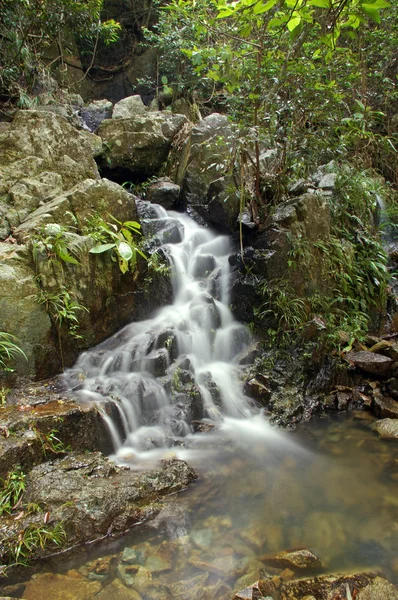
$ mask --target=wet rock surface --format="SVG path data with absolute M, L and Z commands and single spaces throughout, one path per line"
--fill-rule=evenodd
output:
M 49 523 L 54 524 L 61 522 L 66 532 L 69 547 L 124 532 L 133 525 L 154 515 L 159 509 L 155 504 L 162 496 L 180 491 L 198 476 L 185 462 L 174 459 L 163 461 L 160 469 L 137 473 L 125 468 L 118 468 L 100 453 L 82 453 L 70 452 L 64 458 L 48 461 L 31 469 L 25 481 L 24 502 L 43 506 L 50 517 Z M 27 514 L 21 516 L 19 520 L 10 522 L 3 529 L 2 550 L 2 559 L 7 562 L 7 539 L 15 536 L 16 531 L 23 531 L 31 521 L 31 517 Z M 46 555 L 45 549 L 38 547 L 31 552 L 31 558 Z
M 382 377 L 388 374 L 394 361 L 390 358 L 378 353 L 367 351 L 361 351 L 359 352 L 350 352 L 346 354 L 346 360 L 367 373 Z

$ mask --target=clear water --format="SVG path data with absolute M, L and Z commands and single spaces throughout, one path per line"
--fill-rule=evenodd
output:
M 103 404 L 105 399 L 114 401 L 116 419 L 105 415 L 114 444 L 114 460 L 134 468 L 151 465 L 166 456 L 175 455 L 188 461 L 199 473 L 199 479 L 183 493 L 166 500 L 158 516 L 119 541 L 82 554 L 79 559 L 55 568 L 28 582 L 23 598 L 57 598 L 58 590 L 73 589 L 74 600 L 88 600 L 103 592 L 101 598 L 114 597 L 116 581 L 135 589 L 144 600 L 178 599 L 224 600 L 268 570 L 262 559 L 265 554 L 304 546 L 319 556 L 328 571 L 378 569 L 393 581 L 398 579 L 398 444 L 379 440 L 372 428 L 373 418 L 363 412 L 344 419 L 324 419 L 293 434 L 272 428 L 243 394 L 240 378 L 239 357 L 251 341 L 248 331 L 235 321 L 228 307 L 229 241 L 198 226 L 187 217 L 152 208 L 152 222 L 173 269 L 174 301 L 148 320 L 132 324 L 96 348 L 82 355 L 65 377 L 81 400 Z M 189 399 L 180 397 L 175 382 L 183 370 L 200 392 L 199 416 L 217 426 L 213 433 L 194 435 L 190 420 L 193 412 L 185 409 Z M 175 243 L 166 242 L 171 230 Z
M 248 420 L 237 430 L 235 421 L 227 422 L 219 434 L 199 436 L 195 454 L 191 452 L 191 461 L 200 473 L 199 480 L 182 493 L 168 499 L 159 515 L 152 521 L 137 527 L 125 538 L 84 554 L 68 564 L 63 563 L 61 581 L 55 573 L 57 565 L 51 573 L 30 581 L 25 598 L 56 597 L 56 589 L 77 581 L 96 583 L 95 593 L 75 591 L 76 600 L 89 600 L 116 579 L 124 584 L 128 565 L 123 559 L 134 549 L 145 556 L 143 572 L 152 580 L 137 584 L 141 598 L 214 599 L 225 600 L 268 569 L 261 560 L 265 554 L 300 547 L 309 548 L 323 560 L 326 572 L 377 570 L 398 584 L 398 444 L 380 440 L 373 428 L 374 419 L 366 413 L 358 412 L 348 417 L 330 418 L 313 422 L 295 433 L 271 435 L 260 419 Z M 151 560 L 160 556 L 173 557 L 166 571 L 150 573 Z M 102 568 L 101 581 L 95 580 Z

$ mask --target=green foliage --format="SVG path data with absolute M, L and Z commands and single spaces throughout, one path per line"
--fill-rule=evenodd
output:
M 398 46 L 398 5 L 381 0 L 366 2 L 362 0 L 298 0 L 259 0 L 254 2 L 246 0 L 172 0 L 162 11 L 157 43 L 161 53 L 160 75 L 165 73 L 175 92 L 193 95 L 197 101 L 211 105 L 211 110 L 227 111 L 234 120 L 254 127 L 259 140 L 264 133 L 272 146 L 280 149 L 280 160 L 275 169 L 275 175 L 280 179 L 304 177 L 318 164 L 327 162 L 337 154 L 358 158 L 364 165 L 378 167 L 389 180 L 397 182 L 398 161 L 396 128 L 392 123 L 398 99 L 393 65 Z M 176 81 L 166 64 L 168 59 L 178 65 L 178 51 L 182 56 L 180 61 L 188 75 Z M 162 34 L 170 38 L 171 50 L 162 46 Z M 266 194 L 256 194 L 258 203 L 267 202 Z
M 33 89 L 45 68 L 44 56 L 53 43 L 57 43 L 59 54 L 57 59 L 62 66 L 64 58 L 62 44 L 62 36 L 69 31 L 79 44 L 84 44 L 91 48 L 95 47 L 95 41 L 102 38 L 106 45 L 118 39 L 120 25 L 113 20 L 101 21 L 102 0 L 4 0 L 0 4 L 0 61 L 4 67 L 0 74 L 0 92 L 5 93 L 25 92 Z
M 146 259 L 145 255 L 134 241 L 133 235 L 141 235 L 140 231 L 141 225 L 135 221 L 130 221 L 120 222 L 111 215 L 108 216 L 116 223 L 106 222 L 100 217 L 91 222 L 89 229 L 89 236 L 101 243 L 93 247 L 89 252 L 95 254 L 100 254 L 108 251 L 112 251 L 112 260 L 117 261 L 120 269 L 123 274 L 129 270 L 134 273 L 137 260 L 137 253 Z
M 25 489 L 25 475 L 19 467 L 16 470 L 9 473 L 4 481 L 2 479 L 2 489 L 0 492 L 0 516 L 7 514 L 11 514 L 20 500 Z
M 38 299 L 40 303 L 45 304 L 47 311 L 54 320 L 59 333 L 64 324 L 67 328 L 69 335 L 76 339 L 80 339 L 83 337 L 78 333 L 79 325 L 79 313 L 89 311 L 86 307 L 73 298 L 69 291 L 64 288 L 59 291 L 59 293 L 53 294 L 41 290 Z
M 257 319 L 270 323 L 267 333 L 270 346 L 277 342 L 280 347 L 286 347 L 290 342 L 292 338 L 292 334 L 297 334 L 307 320 L 307 311 L 304 301 L 298 297 L 294 290 L 288 286 L 287 282 L 282 280 L 278 280 L 273 282 L 267 282 L 262 286 L 261 293 L 267 299 L 256 309 L 254 309 L 254 314 Z
M 53 429 L 48 432 L 43 432 L 36 430 L 35 431 L 41 442 L 44 456 L 47 456 L 47 453 L 56 454 L 63 453 L 67 452 L 71 450 L 70 446 L 66 446 L 62 440 L 58 437 L 58 433 L 59 433 L 57 429 Z
M 79 237 L 70 232 L 69 228 L 55 223 L 49 223 L 42 228 L 41 232 L 32 238 L 32 253 L 34 261 L 37 265 L 40 256 L 44 253 L 49 261 L 77 265 L 79 264 L 78 259 L 82 252 L 79 242 Z
M 39 549 L 43 550 L 47 547 L 62 547 L 68 539 L 62 521 L 54 526 L 44 524 L 30 523 L 25 529 L 11 537 L 7 538 L 6 544 L 7 553 L 9 557 L 9 566 L 16 565 L 28 566 L 32 554 Z
M 3 370 L 7 372 L 12 372 L 14 369 L 10 368 L 8 363 L 13 359 L 18 356 L 23 356 L 27 361 L 27 358 L 24 352 L 18 344 L 18 339 L 14 336 L 8 333 L 0 331 L 0 370 Z
M 357 172 L 349 168 L 340 168 L 334 196 L 329 199 L 332 218 L 330 236 L 310 242 L 307 238 L 291 233 L 290 238 L 291 248 L 288 259 L 289 270 L 298 272 L 298 280 L 306 282 L 306 295 L 300 300 L 298 290 L 288 286 L 287 281 L 296 281 L 295 272 L 264 286 L 262 291 L 265 301 L 255 313 L 263 328 L 268 329 L 269 343 L 284 346 L 294 342 L 306 323 L 317 317 L 323 325 L 322 339 L 327 347 L 340 351 L 351 347 L 355 340 L 363 341 L 367 333 L 370 320 L 377 320 L 386 302 L 389 274 L 387 267 L 388 259 L 375 225 L 376 195 L 386 191 L 372 173 Z M 320 278 L 312 291 L 308 276 L 314 269 Z
M 66 541 L 67 537 L 62 521 L 54 526 L 47 524 L 49 513 L 44 514 L 44 523 L 33 522 L 29 523 L 26 527 L 13 535 L 2 540 L 3 550 L 7 557 L 7 566 L 18 565 L 27 565 L 32 554 L 38 549 L 43 549 L 48 546 L 62 546 Z M 22 500 L 25 489 L 25 482 L 26 476 L 20 468 L 18 468 L 8 474 L 6 478 L 2 481 L 2 488 L 0 491 L 0 516 L 10 515 L 14 515 L 15 511 L 19 511 L 18 517 L 27 516 L 33 516 L 34 519 L 37 514 L 42 513 L 42 508 L 36 504 L 23 504 Z

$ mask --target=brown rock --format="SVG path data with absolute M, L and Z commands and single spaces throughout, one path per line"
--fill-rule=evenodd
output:
M 33 576 L 31 580 L 27 583 L 24 593 L 25 600 L 37 600 L 40 598 L 48 598 L 52 600 L 76 600 L 77 597 L 80 600 L 91 600 L 101 589 L 101 584 L 98 582 L 90 582 L 77 573 L 71 572 L 65 575 L 47 573 Z
M 273 555 L 266 555 L 261 557 L 260 559 L 263 563 L 286 569 L 291 569 L 295 571 L 297 570 L 321 568 L 323 566 L 321 561 L 310 551 L 306 549 L 300 549 L 292 551 L 283 551 Z
M 398 419 L 398 402 L 387 396 L 383 396 L 379 394 L 374 393 L 373 398 L 372 405 L 372 409 L 375 415 L 380 418 L 387 418 Z
M 383 377 L 388 374 L 394 361 L 392 359 L 380 354 L 368 351 L 362 351 L 358 352 L 350 352 L 346 354 L 346 360 L 351 364 L 367 373 Z
M 141 595 L 135 589 L 130 589 L 125 586 L 116 578 L 112 583 L 107 586 L 96 596 L 95 595 L 96 600 L 142 600 Z
M 366 588 L 360 591 L 357 597 L 357 600 L 398 600 L 398 589 L 393 585 L 384 579 L 380 577 L 376 577 Z

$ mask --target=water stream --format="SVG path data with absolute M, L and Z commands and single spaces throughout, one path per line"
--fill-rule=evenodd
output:
M 162 308 L 148 320 L 130 324 L 117 334 L 99 346 L 81 355 L 75 366 L 66 375 L 69 384 L 81 400 L 103 403 L 104 398 L 114 402 L 116 413 L 114 418 L 104 415 L 114 444 L 116 461 L 127 463 L 132 466 L 145 460 L 159 457 L 166 447 L 187 442 L 192 433 L 192 418 L 218 423 L 224 419 L 240 422 L 253 416 L 249 400 L 245 397 L 239 377 L 240 369 L 236 360 L 250 342 L 250 335 L 247 329 L 235 321 L 228 306 L 229 301 L 228 290 L 230 242 L 226 236 L 218 235 L 198 225 L 186 215 L 167 213 L 160 207 L 151 205 L 150 227 L 156 230 L 160 242 L 171 237 L 175 243 L 164 243 L 161 248 L 170 261 L 174 299 L 173 303 Z M 183 386 L 187 383 L 191 385 L 189 395 Z M 149 219 L 143 219 L 144 232 Z M 262 427 L 269 429 L 264 419 Z
M 347 418 L 323 419 L 294 433 L 284 433 L 269 426 L 259 410 L 242 392 L 239 359 L 252 340 L 247 329 L 235 321 L 228 307 L 229 240 L 195 224 L 190 218 L 150 207 L 151 219 L 142 222 L 152 231 L 168 257 L 172 268 L 174 301 L 147 320 L 131 324 L 99 346 L 83 354 L 65 377 L 80 399 L 102 404 L 113 400 L 113 416 L 105 415 L 114 445 L 114 460 L 137 469 L 172 453 L 186 460 L 199 471 L 199 480 L 183 493 L 166 500 L 158 516 L 126 537 L 55 567 L 62 575 L 40 575 L 28 582 L 24 598 L 57 597 L 58 590 L 75 589 L 74 600 L 115 597 L 150 600 L 230 600 L 232 594 L 271 570 L 262 562 L 265 554 L 296 547 L 308 547 L 320 557 L 329 571 L 378 569 L 392 580 L 398 581 L 398 445 L 379 440 L 372 427 L 374 417 L 361 411 Z M 206 433 L 195 433 L 192 420 L 217 427 Z

